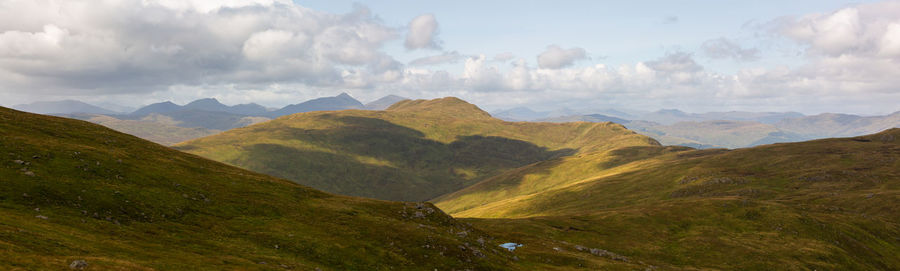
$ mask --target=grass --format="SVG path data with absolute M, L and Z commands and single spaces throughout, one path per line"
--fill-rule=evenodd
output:
M 399 102 L 385 111 L 352 110 L 300 113 L 176 145 L 177 149 L 251 170 L 287 179 L 319 189 L 335 193 L 391 200 L 424 201 L 455 191 L 502 172 L 541 161 L 583 152 L 606 150 L 622 146 L 646 146 L 659 145 L 654 140 L 634 133 L 615 123 L 517 123 L 498 120 L 473 105 L 454 97 L 432 100 L 411 100 Z
M 900 268 L 900 236 L 899 206 L 900 192 L 900 129 L 893 129 L 877 134 L 863 137 L 819 140 L 799 143 L 776 144 L 737 150 L 696 150 L 649 147 L 585 154 L 580 157 L 566 157 L 531 165 L 493 177 L 471 187 L 438 199 L 436 205 L 456 217 L 468 217 L 465 221 L 506 238 L 544 236 L 549 239 L 599 247 L 660 267 L 685 269 L 805 270 L 809 269 L 888 270 Z
M 512 259 L 514 255 L 495 247 L 501 240 L 449 217 L 429 204 L 392 202 L 332 195 L 280 179 L 248 171 L 180 152 L 87 122 L 26 113 L 0 108 L 0 180 L 0 270 L 44 270 L 63 269 L 75 259 L 85 259 L 91 270 L 269 270 L 277 269 L 321 270 L 452 269 L 521 269 L 523 264 Z

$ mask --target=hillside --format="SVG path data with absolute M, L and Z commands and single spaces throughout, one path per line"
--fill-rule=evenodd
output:
M 507 238 L 528 238 L 538 236 L 602 247 L 626 256 L 644 259 L 649 264 L 674 268 L 779 270 L 896 270 L 900 265 L 900 226 L 900 128 L 866 136 L 769 145 L 737 150 L 695 150 L 673 147 L 636 147 L 556 159 L 531 165 L 493 177 L 455 193 L 436 199 L 436 206 L 456 217 L 470 217 L 466 221 L 494 232 L 505 233 Z
M 66 114 L 77 113 L 100 114 L 116 114 L 117 112 L 79 101 L 71 100 L 65 100 L 61 101 L 37 102 L 26 104 L 15 105 L 13 108 L 18 110 L 41 114 Z
M 886 129 L 895 128 L 900 128 L 900 111 L 891 114 L 883 116 L 861 116 L 846 114 L 836 114 L 830 113 L 822 114 L 800 118 L 785 119 L 774 124 L 778 128 L 787 132 L 793 133 L 810 138 L 840 137 L 853 136 L 875 133 Z
M 335 193 L 384 199 L 422 201 L 457 190 L 504 171 L 552 158 L 584 152 L 604 150 L 625 146 L 648 146 L 659 145 L 654 140 L 634 133 L 617 124 L 609 123 L 521 123 L 505 122 L 494 118 L 474 105 L 455 98 L 445 98 L 432 100 L 407 100 L 396 103 L 384 111 L 356 110 L 313 112 L 285 116 L 271 121 L 179 144 L 174 148 L 255 171 L 292 180 L 305 185 Z
M 195 127 L 191 128 L 178 126 L 179 122 L 167 116 L 159 115 L 154 113 L 137 120 L 121 119 L 105 115 L 79 114 L 61 115 L 66 117 L 83 120 L 102 125 L 117 131 L 136 136 L 155 143 L 168 146 L 191 139 L 207 136 L 222 132 L 218 130 Z
M 243 170 L 176 151 L 87 122 L 25 113 L 0 108 L 0 152 L 5 157 L 0 163 L 0 178 L 4 186 L 0 196 L 0 270 L 62 270 L 75 260 L 85 260 L 90 270 L 338 270 L 433 269 L 519 269 L 510 265 L 512 255 L 497 247 L 498 242 L 485 233 L 458 222 L 427 204 L 390 202 L 331 195 L 283 180 Z

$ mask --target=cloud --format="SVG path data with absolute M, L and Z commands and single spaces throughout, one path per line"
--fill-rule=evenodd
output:
M 409 24 L 407 36 L 404 44 L 406 48 L 411 50 L 427 48 L 432 49 L 440 49 L 441 47 L 436 38 L 438 31 L 438 22 L 433 14 L 426 14 L 415 17 Z
M 587 59 L 586 51 L 583 48 L 575 47 L 568 49 L 564 49 L 557 45 L 551 45 L 537 57 L 539 67 L 547 69 L 557 69 L 573 65 L 575 61 Z
M 466 57 L 462 55 L 455 51 L 445 52 L 439 55 L 429 56 L 416 59 L 409 62 L 409 66 L 424 66 L 454 63 L 459 62 Z
M 493 57 L 493 61 L 504 62 L 511 60 L 516 57 L 515 56 L 513 53 L 509 52 L 504 52 L 502 53 L 497 54 Z
M 887 57 L 900 57 L 894 53 L 898 45 L 897 40 L 898 28 L 900 24 L 900 2 L 888 1 L 854 6 L 841 9 L 834 12 L 822 14 L 812 14 L 796 18 L 792 17 L 783 18 L 775 23 L 776 31 L 785 36 L 807 46 L 807 53 L 811 55 L 818 55 L 832 57 L 847 55 L 872 57 L 876 56 Z
M 0 13 L 0 86 L 6 90 L 27 89 L 37 94 L 142 93 L 164 90 L 172 85 L 304 83 L 313 86 L 340 86 L 346 83 L 342 75 L 345 69 L 358 70 L 381 76 L 389 69 L 397 70 L 403 67 L 382 51 L 383 43 L 399 38 L 397 29 L 385 26 L 364 7 L 358 6 L 350 14 L 332 14 L 307 9 L 286 0 L 177 1 L 163 0 L 135 0 L 101 1 L 74 0 L 70 1 L 7 1 Z
M 760 59 L 760 53 L 758 49 L 754 48 L 744 48 L 732 41 L 723 37 L 722 38 L 707 40 L 700 46 L 706 56 L 716 59 L 724 59 L 726 58 L 741 61 L 755 61 Z

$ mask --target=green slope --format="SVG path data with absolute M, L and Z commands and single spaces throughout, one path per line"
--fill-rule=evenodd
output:
M 630 148 L 557 159 L 532 165 L 493 177 L 461 191 L 439 198 L 436 205 L 456 217 L 472 217 L 467 221 L 508 238 L 542 238 L 601 247 L 657 266 L 692 269 L 807 270 L 895 270 L 900 267 L 900 209 L 900 129 L 893 129 L 868 136 L 771 145 L 735 150 L 696 150 L 655 147 Z
M 384 199 L 422 201 L 460 189 L 492 175 L 540 161 L 580 153 L 607 150 L 624 146 L 656 146 L 658 142 L 613 123 L 517 123 L 498 120 L 471 104 L 453 97 L 433 100 L 408 100 L 399 102 L 384 111 L 351 110 L 301 113 L 179 144 L 174 148 L 255 171 L 292 180 L 305 185 L 335 193 Z
M 89 270 L 292 270 L 472 269 L 476 270 L 513 269 L 513 254 L 496 247 L 500 240 L 451 218 L 428 204 L 391 202 L 331 195 L 283 180 L 251 172 L 183 153 L 87 122 L 26 113 L 0 108 L 0 205 L 0 270 L 62 270 L 75 260 L 87 260 Z M 519 265 L 540 265 L 520 260 Z

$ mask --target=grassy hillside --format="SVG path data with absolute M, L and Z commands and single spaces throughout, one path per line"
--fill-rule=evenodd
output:
M 772 270 L 777 269 L 800 270 L 900 270 L 900 193 L 900 128 L 891 130 L 868 136 L 770 145 L 738 150 L 697 150 L 657 147 L 637 147 L 557 159 L 532 165 L 493 177 L 461 191 L 438 199 L 436 205 L 456 217 L 471 217 L 467 221 L 504 237 L 536 242 L 535 237 L 599 247 L 657 266 L 675 268 Z
M 802 141 L 807 138 L 781 131 L 773 125 L 750 121 L 739 121 L 718 120 L 714 121 L 692 122 L 680 122 L 669 125 L 661 125 L 656 123 L 643 121 L 636 121 L 625 124 L 628 128 L 657 139 L 665 145 L 679 145 L 692 146 L 695 142 L 698 146 L 709 147 L 738 148 L 778 142 L 791 142 Z
M 99 124 L 118 131 L 129 134 L 163 145 L 171 145 L 188 140 L 207 136 L 222 132 L 219 130 L 214 130 L 197 127 L 191 128 L 177 126 L 180 123 L 167 116 L 155 114 L 152 114 L 138 120 L 119 119 L 114 117 L 103 115 L 83 114 L 65 115 L 65 116 L 88 121 Z
M 335 193 L 384 199 L 422 201 L 457 190 L 504 171 L 545 160 L 578 153 L 600 151 L 625 146 L 656 146 L 657 142 L 612 123 L 515 123 L 498 120 L 473 105 L 453 97 L 433 100 L 410 100 L 398 102 L 384 111 L 350 110 L 301 113 L 179 144 L 174 148 L 255 171 L 292 180 L 305 185 Z
M 513 260 L 514 255 L 497 247 L 500 240 L 451 218 L 429 204 L 391 202 L 331 195 L 283 180 L 251 172 L 183 153 L 87 122 L 26 113 L 0 108 L 0 183 L 0 270 L 63 270 L 74 260 L 86 260 L 89 270 L 297 270 L 475 269 L 529 269 L 543 263 Z

